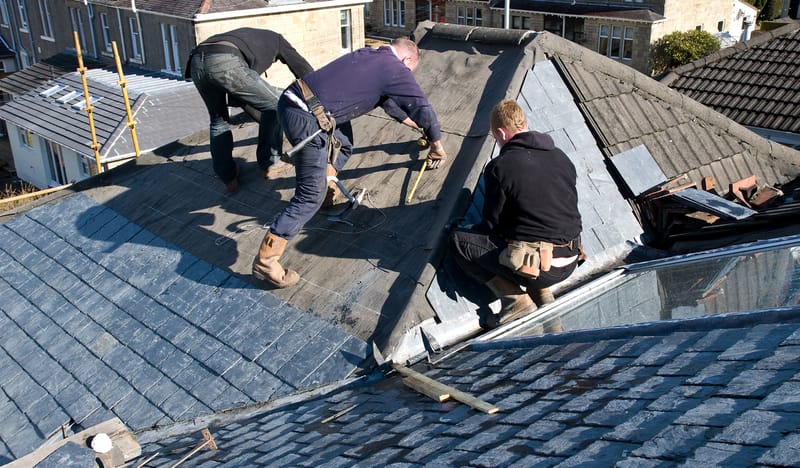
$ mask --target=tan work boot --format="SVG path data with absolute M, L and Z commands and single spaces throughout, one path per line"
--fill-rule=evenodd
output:
M 238 181 L 240 170 L 239 165 L 235 163 L 235 174 L 234 178 L 230 181 L 224 184 L 225 185 L 225 189 L 228 194 L 232 194 L 238 191 L 239 187 L 239 179 Z
M 264 178 L 269 180 L 277 178 L 278 175 L 282 174 L 292 167 L 294 165 L 282 158 L 277 161 L 266 169 L 262 169 L 262 174 Z
M 258 255 L 254 259 L 252 267 L 252 275 L 259 280 L 269 282 L 278 288 L 284 288 L 293 285 L 299 281 L 299 274 L 295 271 L 291 269 L 284 269 L 279 262 L 279 258 L 283 253 L 287 244 L 287 240 L 275 235 L 270 232 L 264 238 L 260 246 Z
M 549 288 L 542 288 L 540 289 L 531 289 L 527 292 L 531 298 L 539 308 L 547 304 L 551 303 L 555 301 L 553 293 L 551 292 Z
M 535 311 L 537 307 L 529 296 L 515 283 L 507 279 L 500 276 L 496 276 L 489 280 L 486 284 L 489 288 L 501 301 L 501 309 L 498 317 L 496 317 L 497 325 L 506 323 Z
M 343 202 L 343 195 L 334 181 L 327 180 L 327 191 L 325 199 L 322 204 L 322 208 L 328 208 L 340 203 Z M 330 176 L 336 176 L 337 172 L 331 164 L 328 164 L 326 168 L 326 179 Z

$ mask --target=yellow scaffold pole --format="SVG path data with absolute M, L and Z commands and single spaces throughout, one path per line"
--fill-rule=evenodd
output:
M 77 31 L 73 31 L 76 52 L 79 66 L 77 70 L 81 75 L 84 94 L 84 98 L 86 103 L 85 107 L 88 117 L 92 141 L 90 146 L 93 150 L 98 174 L 102 172 L 100 157 L 93 117 L 93 106 L 91 102 L 91 97 L 89 93 L 86 75 L 87 68 L 84 66 L 78 33 Z
M 119 78 L 118 84 L 120 85 L 126 109 L 128 122 L 127 125 L 130 129 L 132 141 L 136 157 L 140 157 L 140 153 L 137 136 L 135 128 L 137 124 L 133 118 L 127 90 L 127 80 L 125 79 L 121 63 L 118 52 L 117 46 L 115 41 L 112 41 L 112 46 Z

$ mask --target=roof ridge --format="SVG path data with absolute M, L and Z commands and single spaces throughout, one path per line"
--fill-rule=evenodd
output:
M 639 89 L 666 103 L 684 110 L 704 122 L 726 132 L 760 151 L 775 157 L 781 158 L 790 164 L 800 165 L 797 151 L 781 144 L 766 139 L 721 113 L 693 99 L 657 80 L 628 66 L 596 53 L 554 34 L 545 31 L 537 34 L 536 38 L 532 43 L 535 47 L 539 46 L 556 52 L 563 57 L 568 57 L 576 61 L 591 63 L 592 68 L 597 71 L 630 83 L 634 89 Z

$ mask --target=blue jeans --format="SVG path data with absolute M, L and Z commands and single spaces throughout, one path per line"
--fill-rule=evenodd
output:
M 281 212 L 271 224 L 270 231 L 274 234 L 288 240 L 294 238 L 319 209 L 323 202 L 327 191 L 326 169 L 328 162 L 328 135 L 323 132 L 309 143 L 294 156 L 296 191 L 287 207 Z M 278 103 L 278 118 L 290 143 L 294 145 L 320 128 L 313 114 L 288 104 L 287 98 L 281 98 Z M 336 159 L 334 167 L 338 172 L 348 160 L 352 152 L 352 133 L 349 122 L 337 127 L 334 135 L 342 142 L 342 148 Z
M 259 168 L 266 169 L 279 160 L 282 149 L 283 135 L 277 119 L 277 102 L 281 91 L 267 83 L 260 75 L 250 68 L 241 56 L 235 53 L 204 53 L 200 48 L 192 55 L 191 72 L 192 80 L 205 103 L 210 117 L 210 150 L 212 157 L 214 171 L 223 182 L 228 183 L 236 177 L 236 167 L 232 157 L 233 139 L 229 121 L 227 96 L 229 95 L 242 104 L 248 105 L 261 113 L 256 154 Z

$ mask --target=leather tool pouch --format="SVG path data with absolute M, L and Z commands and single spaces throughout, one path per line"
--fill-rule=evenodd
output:
M 500 254 L 499 260 L 501 264 L 521 275 L 537 279 L 541 271 L 550 271 L 553 255 L 553 244 L 548 242 L 537 242 L 517 241 L 513 240 L 508 242 L 507 246 Z

